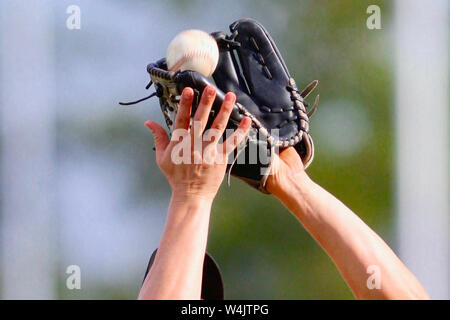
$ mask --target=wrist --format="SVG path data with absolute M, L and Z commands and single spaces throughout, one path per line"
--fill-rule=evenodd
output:
M 200 193 L 188 192 L 186 190 L 180 189 L 182 190 L 178 189 L 174 188 L 176 189 L 172 189 L 172 193 L 171 202 L 176 203 L 197 204 L 212 204 L 212 203 L 214 199 L 214 195 Z
M 184 190 L 172 189 L 171 204 L 182 205 L 189 205 L 190 207 L 205 206 L 211 205 L 214 199 L 213 195 L 197 193 L 191 193 Z
M 274 195 L 281 200 L 293 194 L 293 191 L 300 189 L 305 186 L 312 181 L 304 170 L 298 172 L 286 174 L 275 173 L 270 180 L 268 178 L 267 188 L 270 193 Z
M 192 195 L 188 195 L 177 193 L 172 193 L 169 207 L 167 224 L 173 227 L 177 228 L 181 226 L 185 226 L 191 222 L 196 223 L 200 221 L 209 221 L 210 214 L 212 205 L 212 200 L 208 198 Z
M 269 191 L 281 201 L 284 205 L 290 209 L 300 206 L 302 207 L 308 203 L 308 197 L 309 191 L 313 189 L 314 182 L 308 176 L 305 171 L 301 171 L 292 175 L 287 175 L 277 183 L 273 185 Z

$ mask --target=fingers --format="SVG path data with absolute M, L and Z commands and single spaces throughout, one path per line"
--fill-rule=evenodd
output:
M 216 89 L 212 86 L 207 86 L 203 91 L 201 99 L 198 107 L 196 112 L 194 116 L 194 121 L 198 121 L 201 123 L 200 126 L 200 132 L 195 133 L 200 136 L 203 132 L 206 126 L 211 108 L 215 99 L 216 93 Z
M 244 140 L 251 126 L 252 120 L 248 117 L 244 117 L 241 121 L 237 129 L 227 138 L 223 144 L 223 152 L 228 155 L 229 154 Z
M 186 87 L 182 92 L 181 99 L 179 104 L 179 108 L 176 115 L 174 129 L 183 129 L 188 130 L 189 128 L 192 103 L 194 94 L 192 88 L 188 87 Z
M 162 127 L 158 124 L 150 120 L 146 122 L 145 123 L 146 127 L 153 132 L 155 147 L 157 155 L 157 159 L 163 153 L 170 141 L 168 136 L 166 132 L 163 127 Z
M 220 135 L 223 134 L 224 131 L 227 125 L 229 118 L 234 106 L 235 100 L 236 102 L 236 97 L 234 93 L 228 92 L 225 96 L 225 98 L 218 114 L 214 120 L 212 125 L 211 128 L 217 130 Z

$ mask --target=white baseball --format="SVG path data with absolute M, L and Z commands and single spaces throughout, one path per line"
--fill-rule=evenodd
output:
M 211 76 L 217 65 L 219 54 L 219 52 L 217 44 L 213 37 L 204 31 L 191 29 L 183 31 L 177 35 L 175 37 L 168 46 L 166 60 L 167 66 L 170 71 L 185 70 L 193 70 L 199 72 L 207 77 Z

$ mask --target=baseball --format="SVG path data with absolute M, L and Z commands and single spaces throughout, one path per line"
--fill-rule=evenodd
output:
M 198 30 L 185 30 L 176 35 L 174 39 L 170 43 L 167 50 L 166 61 L 169 71 L 186 70 L 193 70 L 199 72 L 205 76 L 210 77 L 214 71 L 217 65 L 219 53 L 217 44 L 214 38 L 204 31 Z

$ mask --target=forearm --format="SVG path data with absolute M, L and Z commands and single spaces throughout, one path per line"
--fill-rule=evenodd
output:
M 139 299 L 200 299 L 201 291 L 203 262 L 206 249 L 209 221 L 212 200 L 199 198 L 179 197 L 172 195 L 166 224 L 153 265 L 146 278 L 139 294 Z
M 282 201 L 299 220 L 324 249 L 335 263 L 341 274 L 357 298 L 364 299 L 395 299 L 428 298 L 426 292 L 414 276 L 404 265 L 386 243 L 355 214 L 341 202 L 310 179 L 303 171 L 299 176 L 287 178 L 290 180 L 279 196 Z M 371 265 L 374 271 L 378 269 L 381 282 L 381 288 L 368 288 L 367 281 L 369 277 L 368 269 Z

